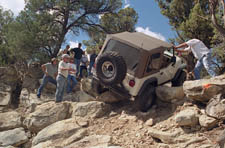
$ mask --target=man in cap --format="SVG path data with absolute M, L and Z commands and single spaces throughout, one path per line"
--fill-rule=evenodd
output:
M 66 85 L 66 81 L 68 76 L 68 72 L 71 70 L 68 63 L 69 61 L 70 56 L 68 54 L 64 54 L 62 55 L 62 59 L 59 63 L 58 70 L 58 74 L 56 79 L 57 83 L 56 96 L 56 102 L 61 102 L 63 99 L 64 89 Z

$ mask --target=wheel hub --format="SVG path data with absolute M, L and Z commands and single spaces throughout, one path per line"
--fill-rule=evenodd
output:
M 111 62 L 107 61 L 103 63 L 102 66 L 102 71 L 105 77 L 110 78 L 114 75 L 115 71 L 115 70 L 114 66 Z

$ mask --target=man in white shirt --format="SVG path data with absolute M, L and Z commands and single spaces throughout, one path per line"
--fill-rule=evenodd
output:
M 177 46 L 174 46 L 174 50 L 178 52 L 188 52 L 190 49 L 194 55 L 198 60 L 195 66 L 194 71 L 195 78 L 196 80 L 200 79 L 200 73 L 203 66 L 204 66 L 207 71 L 211 77 L 215 77 L 217 75 L 212 67 L 212 62 L 211 53 L 210 49 L 207 48 L 205 44 L 201 41 L 197 39 L 192 39 L 188 41 Z M 177 48 L 184 48 L 181 50 Z
M 56 96 L 56 102 L 61 102 L 63 99 L 64 87 L 65 89 L 66 82 L 68 75 L 69 71 L 71 70 L 68 63 L 69 59 L 70 58 L 68 54 L 63 54 L 62 57 L 62 61 L 59 62 L 58 70 L 58 74 L 56 79 L 57 83 Z

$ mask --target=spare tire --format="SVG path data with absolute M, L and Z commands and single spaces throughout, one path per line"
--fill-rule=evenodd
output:
M 124 79 L 126 75 L 127 69 L 127 67 L 125 61 L 122 56 L 119 55 L 118 52 L 110 51 L 104 53 L 98 58 L 96 66 L 96 72 L 97 76 L 102 83 L 106 85 L 115 85 L 121 83 Z

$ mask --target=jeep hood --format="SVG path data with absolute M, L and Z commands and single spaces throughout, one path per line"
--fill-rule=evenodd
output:
M 131 46 L 136 46 L 139 50 L 144 49 L 142 50 L 150 51 L 156 49 L 163 48 L 161 47 L 167 48 L 171 48 L 173 45 L 169 43 L 156 38 L 152 37 L 140 32 L 132 32 L 134 33 L 127 32 L 124 32 L 120 33 L 107 35 L 107 40 L 114 39 L 118 40 L 119 41 L 123 42 Z

